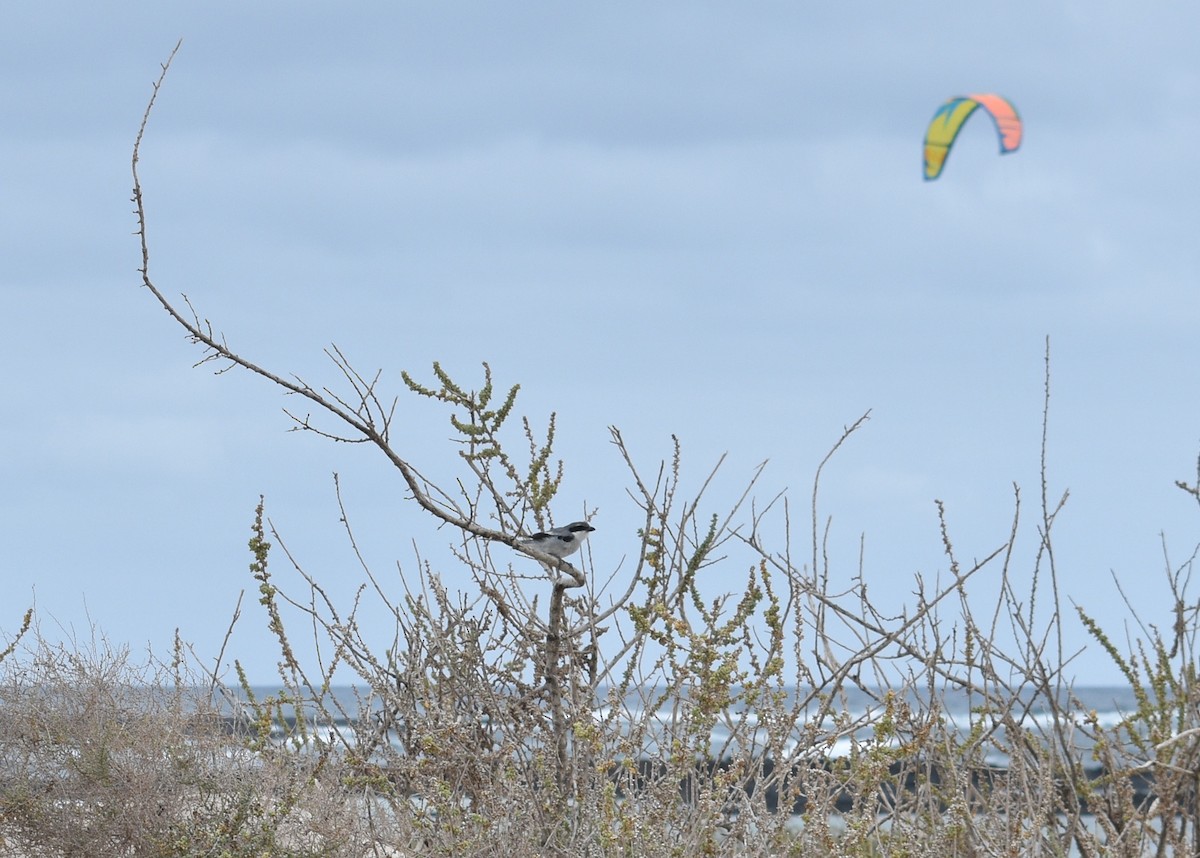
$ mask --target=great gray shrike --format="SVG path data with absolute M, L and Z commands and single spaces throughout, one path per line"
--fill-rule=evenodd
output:
M 595 528 L 580 520 L 563 527 L 554 528 L 548 531 L 535 533 L 530 536 L 517 538 L 518 543 L 553 557 L 564 558 L 576 552 Z

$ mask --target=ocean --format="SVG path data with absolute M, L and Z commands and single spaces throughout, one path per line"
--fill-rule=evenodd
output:
M 1056 714 L 1045 699 L 1033 698 L 1022 701 L 1017 708 L 1021 726 L 1039 735 L 1070 733 L 1081 756 L 1086 757 L 1092 743 L 1087 730 L 1083 730 L 1085 718 L 1108 730 L 1114 728 L 1138 708 L 1137 696 L 1129 686 L 1084 686 L 1072 688 Z M 822 757 L 833 759 L 849 756 L 855 745 L 870 739 L 875 718 L 882 710 L 882 700 L 887 690 L 847 689 L 837 697 L 826 718 L 859 726 L 841 735 L 822 748 Z M 664 709 L 650 713 L 643 702 L 655 698 L 654 690 L 634 689 L 618 705 L 609 700 L 593 710 L 597 720 L 611 719 L 618 727 L 651 723 L 643 749 L 648 756 L 655 754 L 656 736 L 674 735 L 679 713 Z M 314 736 L 331 729 L 337 731 L 353 727 L 364 711 L 378 712 L 378 702 L 365 687 L 335 686 L 329 690 L 324 713 L 314 706 L 307 707 L 307 719 Z M 739 750 L 738 737 L 751 741 L 761 733 L 757 713 L 744 707 L 734 707 L 717 719 L 710 736 L 710 753 L 714 760 L 731 756 Z M 964 734 L 970 727 L 973 707 L 979 707 L 981 700 L 961 693 L 941 691 L 939 695 L 945 721 Z M 274 732 L 280 738 L 289 734 L 296 721 L 293 708 L 284 706 Z M 279 687 L 258 686 L 251 689 L 257 701 L 280 695 Z M 1009 763 L 1004 754 L 995 749 L 988 754 L 986 764 L 1002 769 Z M 917 713 L 924 705 L 919 694 L 904 695 L 905 703 Z M 795 690 L 784 703 L 789 706 L 794 700 Z

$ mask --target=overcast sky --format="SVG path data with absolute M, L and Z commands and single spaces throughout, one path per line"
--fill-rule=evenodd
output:
M 822 479 L 837 581 L 849 584 L 864 536 L 864 576 L 882 603 L 912 602 L 913 575 L 945 573 L 934 500 L 942 499 L 962 558 L 987 555 L 1008 537 L 1015 482 L 1024 494 L 1015 577 L 1027 581 L 1035 548 L 1045 340 L 1050 339 L 1049 494 L 1071 494 L 1056 527 L 1063 605 L 1078 602 L 1120 637 L 1130 617 L 1111 578 L 1119 578 L 1146 621 L 1170 627 L 1162 545 L 1179 566 L 1200 540 L 1200 509 L 1173 481 L 1195 481 L 1200 441 L 1200 216 L 1199 7 L 1191 3 L 402 3 L 43 3 L 0 6 L 0 348 L 6 375 L 0 407 L 0 631 L 12 635 L 26 606 L 36 603 L 44 635 L 88 637 L 91 622 L 113 642 L 167 655 L 175 628 L 211 660 L 242 588 L 251 594 L 232 650 L 257 682 L 271 682 L 275 657 L 255 603 L 246 542 L 257 496 L 305 568 L 345 597 L 361 578 L 340 531 L 331 475 L 337 472 L 366 555 L 379 571 L 415 571 L 413 540 L 434 554 L 450 542 L 405 501 L 400 479 L 373 451 L 288 432 L 284 396 L 247 375 L 214 376 L 140 284 L 130 194 L 129 150 L 159 65 L 183 38 L 141 153 L 156 282 L 168 295 L 184 294 L 246 357 L 320 385 L 339 380 L 322 351 L 332 342 L 399 393 L 401 368 L 425 378 L 434 359 L 471 384 L 486 359 L 500 384 L 522 383 L 518 408 L 541 425 L 554 410 L 567 474 L 555 516 L 562 523 L 594 508 L 596 574 L 630 570 L 638 519 L 607 426 L 620 426 L 643 467 L 653 471 L 677 434 L 693 486 L 728 451 L 710 506 L 719 510 L 764 459 L 763 498 L 788 487 L 803 510 L 816 466 L 845 426 L 870 409 L 871 421 L 837 456 Z M 1021 151 L 1000 158 L 989 122 L 973 117 L 937 182 L 921 180 L 922 131 L 944 98 L 972 91 L 997 91 L 1015 102 L 1027 126 Z M 425 401 L 402 397 L 397 446 L 422 468 L 451 474 L 445 415 Z M 1075 664 L 1082 682 L 1117 681 L 1117 672 L 1094 647 Z M 1071 610 L 1065 621 L 1070 648 L 1087 642 Z

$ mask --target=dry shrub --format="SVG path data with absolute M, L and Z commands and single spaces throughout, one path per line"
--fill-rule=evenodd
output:
M 353 855 L 360 820 L 344 791 L 323 767 L 324 755 L 249 750 L 248 723 L 213 697 L 210 685 L 197 685 L 192 677 L 153 662 L 134 663 L 127 650 L 110 646 L 102 639 L 68 645 L 48 644 L 35 630 L 32 643 L 0 664 L 0 854 L 27 856 L 306 856 Z

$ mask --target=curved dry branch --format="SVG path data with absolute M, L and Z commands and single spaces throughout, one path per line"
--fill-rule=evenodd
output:
M 314 432 L 332 440 L 356 443 L 368 443 L 376 447 L 401 474 L 414 500 L 427 512 L 442 522 L 473 536 L 502 543 L 536 560 L 559 575 L 555 587 L 583 586 L 583 574 L 565 560 L 544 555 L 517 542 L 515 534 L 483 526 L 448 500 L 448 496 L 425 480 L 414 466 L 390 445 L 389 436 L 396 403 L 385 406 L 377 394 L 378 374 L 368 379 L 353 368 L 340 349 L 334 346 L 326 352 L 355 393 L 350 401 L 326 388 L 320 392 L 300 379 L 279 375 L 236 352 L 207 320 L 202 320 L 187 297 L 183 297 L 184 312 L 163 293 L 150 276 L 150 253 L 144 192 L 139 173 L 141 147 L 150 118 L 168 72 L 182 43 L 178 42 L 171 52 L 155 82 L 135 139 L 132 156 L 133 197 L 141 255 L 140 274 L 144 285 L 173 320 L 184 329 L 190 342 L 203 346 L 205 353 L 197 365 L 213 361 L 228 361 L 218 372 L 238 367 L 262 378 L 287 392 L 301 397 L 352 431 L 349 435 L 313 427 L 310 415 L 301 416 L 294 410 L 284 410 L 296 424 L 294 428 Z

